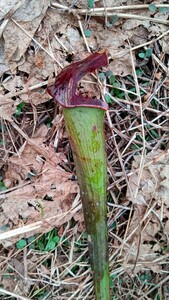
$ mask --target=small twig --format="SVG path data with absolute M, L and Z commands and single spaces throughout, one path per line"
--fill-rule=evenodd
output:
M 168 30 L 162 34 L 158 37 L 154 39 L 152 39 L 152 40 L 145 43 L 141 44 L 137 46 L 132 47 L 131 50 L 133 51 L 134 50 L 138 50 L 136 49 L 142 48 L 151 44 L 161 39 L 166 35 L 169 34 L 169 30 Z
M 96 12 L 104 12 L 106 8 L 107 11 L 124 10 L 135 10 L 139 9 L 141 10 L 150 8 L 148 4 L 144 4 L 142 5 L 130 5 L 126 6 L 104 7 L 88 9 L 76 9 L 78 10 L 72 9 L 71 11 L 76 11 L 80 14 L 83 13 L 83 14 L 87 13 Z M 69 10 L 70 11 L 70 8 L 64 5 L 62 5 L 55 1 L 51 1 L 51 6 L 65 10 Z M 169 7 L 169 4 L 155 4 L 155 5 L 157 8 L 164 7 Z
M 57 41 L 66 52 L 68 52 L 68 51 L 67 47 L 63 44 L 57 36 L 56 33 L 54 36 Z
M 149 21 L 155 23 L 163 24 L 165 25 L 169 25 L 169 21 L 163 20 L 164 19 L 153 18 L 146 16 L 139 15 L 135 14 L 128 14 L 119 13 L 115 14 L 120 18 L 129 19 L 134 19 L 138 20 Z M 97 13 L 92 12 L 91 15 L 94 16 L 104 16 L 103 13 L 95 12 Z M 110 13 L 106 13 L 108 14 L 106 15 L 111 17 L 113 15 Z
M 91 51 L 88 44 L 86 37 L 84 33 L 83 27 L 79 16 L 77 15 L 78 22 L 83 38 L 88 52 L 91 53 Z
M 169 74 L 169 70 L 168 69 L 161 61 L 154 53 L 152 53 L 152 57 L 161 67 L 167 75 Z
M 145 9 L 149 7 L 147 4 L 146 6 L 140 5 L 125 6 L 115 7 L 109 7 L 105 8 L 105 7 L 100 8 L 86 9 L 70 9 L 69 7 L 61 5 L 55 2 L 52 2 L 51 5 L 56 8 L 60 8 L 64 10 L 67 10 L 75 15 L 79 14 L 80 15 L 86 15 L 86 13 L 90 14 L 90 16 L 105 16 L 105 11 L 107 16 L 112 16 L 112 12 L 109 11 L 122 10 L 141 9 Z M 169 24 L 169 21 L 164 20 L 156 18 L 151 18 L 151 17 L 134 14 L 132 14 L 116 13 L 117 16 L 121 18 L 133 19 L 149 21 L 156 23 L 159 23 L 167 25 Z M 158 5 L 155 7 L 169 7 L 169 5 L 165 4 L 167 5 Z
M 33 91 L 47 85 L 49 82 L 49 80 L 47 80 L 42 82 L 41 82 L 33 86 L 27 87 L 25 87 L 21 90 L 14 93 L 12 92 L 7 93 L 7 94 L 3 97 L 7 99 L 10 98 L 15 97 L 20 95 L 28 93 L 29 91 Z M 50 80 L 51 83 L 55 82 L 54 81 L 54 79 Z
M 50 220 L 57 219 L 57 221 L 61 220 L 64 217 L 72 212 L 73 213 L 80 210 L 81 209 L 81 205 L 80 203 L 77 207 L 73 206 L 66 212 L 61 214 L 55 215 L 49 218 L 45 219 L 42 220 L 44 221 L 38 221 L 34 223 L 29 224 L 22 227 L 20 227 L 16 229 L 11 230 L 1 233 L 0 234 L 0 240 L 3 240 L 29 232 L 31 232 L 40 228 L 42 228 L 43 224 L 45 227 L 46 223 L 49 228 L 52 221 Z
M 12 292 L 6 290 L 2 288 L 0 288 L 0 293 L 3 294 L 9 295 L 17 299 L 24 300 L 31 300 L 28 298 L 24 297 Z
M 2 191 L 0 191 L 0 195 L 4 195 L 5 194 L 10 192 L 21 188 L 25 186 L 30 184 L 30 182 L 26 182 L 26 183 L 19 185 L 13 187 Z M 1 196 L 0 197 L 1 199 Z

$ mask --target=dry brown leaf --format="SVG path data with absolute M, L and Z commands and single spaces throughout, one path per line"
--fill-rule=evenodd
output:
M 4 42 L 4 49 L 6 62 L 12 69 L 12 62 L 18 62 L 23 56 L 27 48 L 31 41 L 31 36 L 33 36 L 41 22 L 44 16 L 50 2 L 44 0 L 39 2 L 40 1 L 32 0 L 30 1 L 26 0 L 13 15 L 12 17 L 24 30 L 28 32 L 29 36 L 10 19 L 3 33 Z M 1 3 L 3 10 L 6 3 L 5 4 Z M 14 66 L 15 68 L 15 63 Z
M 144 204 L 144 203 L 148 204 L 150 200 L 154 199 L 160 201 L 163 199 L 166 205 L 168 205 L 169 185 L 169 174 L 168 176 L 169 168 L 169 154 L 164 151 L 155 151 L 150 153 L 146 156 L 145 165 L 144 169 L 142 173 L 138 194 L 139 196 L 141 192 L 141 196 L 144 199 L 138 204 Z M 130 179 L 130 184 L 131 190 L 134 194 L 137 187 L 138 181 L 138 171 L 140 163 L 140 156 L 135 156 L 132 168 L 134 172 Z M 137 198 L 133 198 L 133 197 L 128 190 L 128 197 L 133 203 L 137 203 Z
M 8 169 L 5 174 L 5 180 L 7 180 L 11 183 L 11 187 L 19 184 L 22 187 L 5 194 L 5 200 L 3 196 L 2 211 L 0 221 L 0 226 L 11 224 L 15 227 L 17 226 L 29 224 L 40 220 L 52 218 L 50 224 L 45 224 L 46 229 L 42 228 L 37 232 L 47 231 L 56 226 L 60 226 L 72 218 L 75 213 L 69 212 L 72 207 L 75 194 L 78 193 L 79 189 L 77 183 L 71 180 L 72 174 L 66 171 L 59 166 L 63 159 L 66 160 L 63 154 L 55 154 L 53 147 L 43 145 L 44 136 L 38 137 L 41 131 L 40 130 L 35 139 L 32 139 L 32 144 L 28 143 L 24 147 L 20 156 L 13 157 L 9 158 L 8 165 Z M 23 187 L 22 185 L 26 183 L 29 183 Z
M 165 151 L 159 150 L 147 154 L 144 163 L 145 166 L 142 172 L 139 187 L 138 186 L 138 177 L 141 157 L 139 155 L 135 156 L 132 166 L 133 175 L 131 175 L 129 180 L 130 188 L 127 192 L 128 199 L 134 204 L 134 213 L 128 229 L 128 235 L 133 235 L 129 242 L 132 246 L 132 252 L 133 260 L 130 256 L 130 262 L 138 259 L 138 263 L 142 266 L 147 266 L 148 261 L 153 261 L 158 256 L 159 246 L 155 235 L 160 232 L 162 225 L 167 233 L 168 223 L 169 213 L 167 208 L 169 204 L 169 153 Z M 154 271 L 154 263 L 148 267 Z M 136 197 L 132 196 L 136 193 L 138 187 L 138 191 Z M 139 248 L 139 253 L 138 258 L 136 252 Z M 139 237 L 141 237 L 141 241 L 138 245 Z M 154 246 L 149 242 L 153 242 Z M 145 217 L 146 213 L 148 217 Z M 136 227 L 138 231 L 135 231 Z
M 8 99 L 1 95 L 0 98 L 0 118 L 1 118 L 8 121 L 12 121 L 12 116 L 15 112 L 14 101 Z
M 131 56 L 128 50 L 115 51 L 117 50 L 113 47 L 110 47 L 109 50 L 110 53 L 113 59 L 113 60 L 109 65 L 109 69 L 111 69 L 112 70 L 114 75 L 123 76 L 127 76 L 125 75 L 131 74 L 132 71 Z M 135 58 L 134 59 L 135 61 Z
M 161 227 L 159 221 L 159 219 L 152 214 L 151 216 L 151 220 L 148 221 L 148 223 L 146 223 L 144 228 L 141 233 L 142 239 L 145 242 L 149 242 L 153 240 L 154 240 L 155 235 L 160 231 Z
M 162 34 L 168 31 L 168 26 L 166 25 L 156 23 L 152 23 L 149 27 L 148 29 L 149 33 L 148 38 L 151 39 L 156 38 Z M 164 53 L 169 53 L 168 45 L 169 43 L 169 36 L 167 33 L 163 38 L 158 41 L 162 49 L 161 52 Z M 167 16 L 165 18 L 164 14 L 160 14 L 160 17 L 164 20 L 165 20 Z M 159 16 L 155 15 L 156 19 L 158 17 L 159 19 Z
M 46 102 L 50 100 L 48 99 L 52 99 L 51 98 L 46 92 L 45 89 L 39 89 L 39 91 L 31 92 L 31 94 L 28 94 L 27 97 L 24 98 L 24 102 L 26 103 L 30 103 L 36 106 L 38 105 Z M 22 99 L 22 96 L 21 97 Z
M 65 33 L 65 37 L 66 39 L 64 44 L 68 49 L 69 52 L 72 53 L 70 52 L 75 52 L 75 53 L 79 51 L 84 50 L 83 41 L 82 37 L 80 35 L 79 31 L 75 28 L 74 28 L 69 25 L 66 29 Z
M 24 88 L 25 83 L 22 77 L 20 76 L 16 76 L 18 75 L 14 76 L 12 79 L 10 76 L 10 79 L 5 81 L 5 82 L 2 83 L 2 85 L 5 89 L 7 91 L 14 93 L 18 91 L 19 91 Z

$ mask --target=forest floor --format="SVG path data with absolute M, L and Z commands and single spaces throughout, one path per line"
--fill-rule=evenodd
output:
M 169 6 L 168 1 L 97 0 L 73 1 L 0 0 L 0 73 L 1 77 L 0 96 L 0 238 L 0 299 L 31 299 L 35 300 L 94 299 L 92 277 L 88 254 L 88 249 L 81 202 L 74 164 L 61 109 L 46 91 L 47 85 L 51 83 L 62 68 L 95 52 L 106 50 L 109 60 L 109 65 L 98 71 L 97 76 L 90 74 L 84 77 L 79 84 L 78 90 L 89 97 L 103 98 L 110 105 L 105 117 L 105 135 L 107 159 L 108 189 L 108 204 L 109 252 L 112 300 L 144 299 L 149 300 L 169 299 L 169 148 Z

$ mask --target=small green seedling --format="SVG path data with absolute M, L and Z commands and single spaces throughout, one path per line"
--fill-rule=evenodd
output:
M 36 239 L 35 245 L 35 249 L 37 249 L 37 250 L 46 252 L 51 251 L 57 246 L 60 240 L 60 238 L 57 233 L 57 231 L 58 230 L 54 229 L 47 233 L 44 233 L 37 241 Z
M 92 33 L 93 32 L 89 29 L 85 29 L 87 30 L 84 30 L 84 33 L 86 37 L 91 37 Z
M 152 54 L 152 49 L 151 48 L 147 48 L 146 51 L 142 52 L 141 52 L 138 54 L 139 58 L 148 60 L 151 56 Z
M 159 13 L 168 13 L 169 11 L 169 7 L 159 7 L 158 9 Z
M 0 176 L 0 191 L 3 191 L 7 189 L 2 180 Z
M 149 6 L 149 9 L 151 13 L 168 13 L 169 11 L 169 7 L 164 7 L 166 6 L 162 7 L 159 7 L 159 9 L 156 5 L 155 7 L 155 4 L 151 3 Z
M 150 5 L 149 3 L 149 8 L 150 12 L 155 13 L 157 10 L 157 6 L 156 8 L 155 4 L 151 3 Z
M 111 27 L 117 22 L 119 18 L 118 15 L 112 15 L 109 21 L 106 22 L 106 26 L 110 28 Z
M 94 6 L 94 4 L 95 0 L 88 0 L 88 8 L 93 8 Z
M 22 102 L 18 105 L 17 105 L 15 114 L 14 115 L 16 116 L 20 116 L 22 113 L 24 106 L 25 108 L 25 104 L 26 103 Z
M 16 244 L 17 249 L 23 249 L 27 244 L 26 240 L 24 239 L 20 239 Z

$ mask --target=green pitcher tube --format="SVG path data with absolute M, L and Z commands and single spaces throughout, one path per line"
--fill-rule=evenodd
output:
M 77 95 L 76 90 L 77 82 L 87 73 L 92 72 L 97 68 L 107 65 L 107 57 L 105 52 L 92 54 L 87 58 L 79 62 L 74 63 L 62 70 L 60 74 L 56 78 L 55 85 L 48 87 L 48 91 L 63 108 L 64 119 L 73 155 L 82 202 L 86 230 L 88 235 L 88 242 L 90 259 L 93 275 L 95 296 L 97 300 L 110 300 L 109 281 L 108 243 L 107 216 L 107 190 L 105 141 L 104 130 L 104 115 L 107 108 L 107 104 L 97 99 L 83 97 L 81 94 Z

